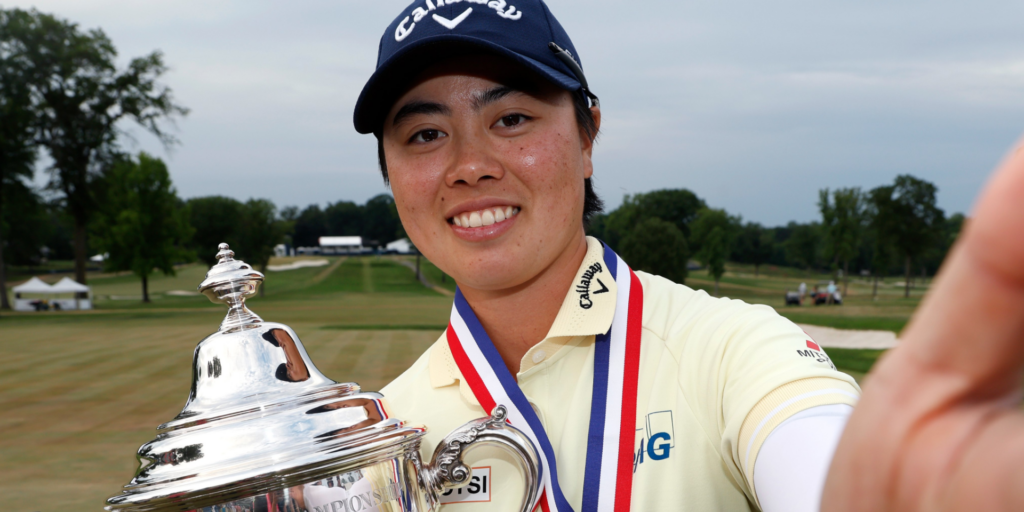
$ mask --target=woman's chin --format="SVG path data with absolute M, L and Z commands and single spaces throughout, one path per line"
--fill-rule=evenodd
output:
M 494 262 L 478 261 L 472 267 L 459 272 L 450 274 L 462 289 L 472 289 L 491 292 L 515 288 L 529 281 L 531 277 L 529 272 L 512 262 L 506 261 Z

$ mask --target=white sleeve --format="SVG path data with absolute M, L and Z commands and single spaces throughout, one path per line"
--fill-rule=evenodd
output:
M 796 414 L 777 426 L 769 435 L 762 445 L 755 461 L 754 472 L 755 492 L 763 512 L 818 512 L 821 503 L 822 493 L 830 463 L 848 418 L 854 408 L 844 404 L 811 407 Z

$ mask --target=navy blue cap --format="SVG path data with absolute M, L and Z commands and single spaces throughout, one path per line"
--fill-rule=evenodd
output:
M 578 55 L 568 35 L 542 0 L 415 0 L 389 25 L 381 39 L 376 70 L 365 85 L 355 106 L 354 123 L 357 131 L 365 134 L 379 130 L 390 107 L 410 79 L 438 60 L 469 51 L 481 51 L 504 56 L 532 70 L 556 85 L 570 91 L 583 90 L 596 100 L 587 90 Z

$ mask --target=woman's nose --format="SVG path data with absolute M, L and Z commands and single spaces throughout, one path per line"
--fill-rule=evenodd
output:
M 477 185 L 480 181 L 490 179 L 501 179 L 504 175 L 504 168 L 483 137 L 471 136 L 459 138 L 462 140 L 455 141 L 455 149 L 454 160 L 446 176 L 446 181 L 449 187 L 461 183 L 471 186 Z

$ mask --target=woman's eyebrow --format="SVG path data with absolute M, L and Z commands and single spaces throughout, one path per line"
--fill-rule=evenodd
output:
M 515 94 L 526 94 L 519 88 L 512 87 L 505 85 L 500 85 L 485 91 L 477 95 L 473 102 L 473 106 L 476 111 L 491 103 L 498 101 L 507 96 Z
M 394 118 L 392 124 L 396 126 L 402 121 L 407 118 L 416 115 L 425 115 L 440 114 L 446 116 L 451 116 L 451 110 L 447 106 L 433 102 L 413 101 L 404 105 L 399 109 Z

